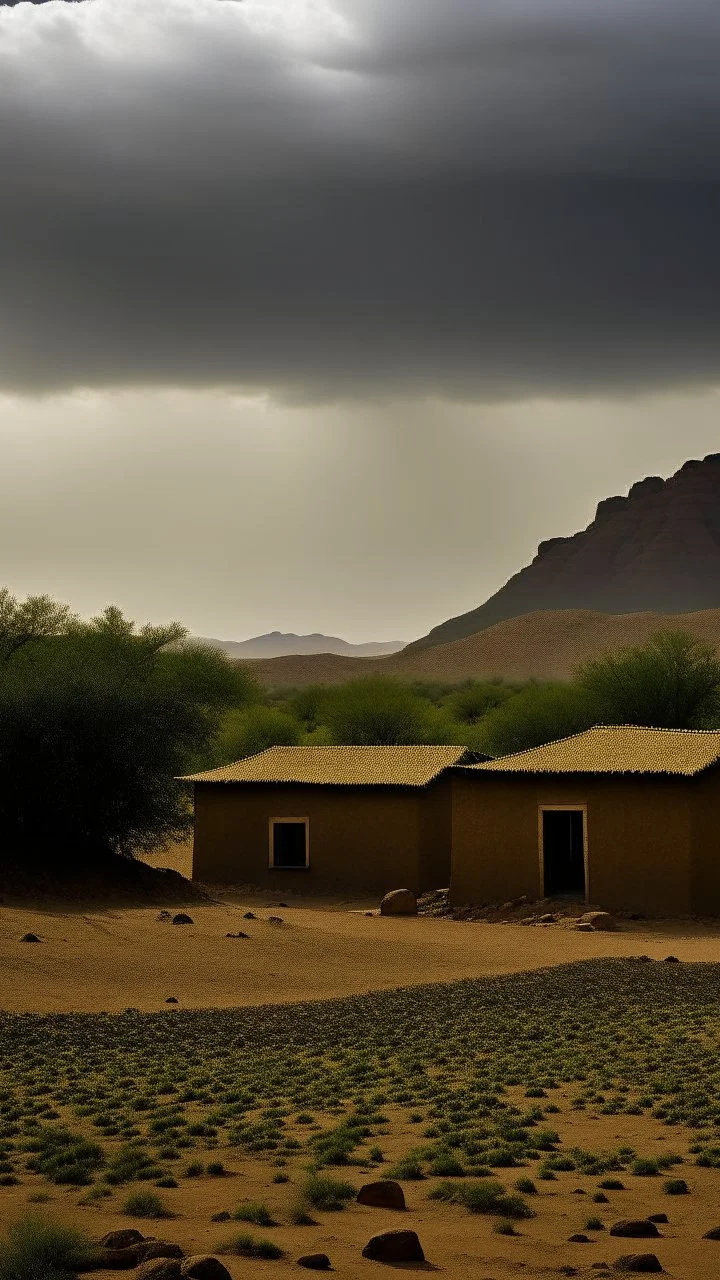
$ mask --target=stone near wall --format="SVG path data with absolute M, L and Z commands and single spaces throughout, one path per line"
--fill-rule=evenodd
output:
M 623 1255 L 614 1261 L 613 1265 L 616 1270 L 639 1273 L 658 1273 L 664 1271 L 657 1256 L 651 1253 L 645 1254 L 635 1254 Z
M 580 918 L 580 923 L 585 924 L 589 924 L 597 931 L 613 931 L 617 929 L 617 923 L 614 917 L 610 913 L 603 911 L 591 911 L 583 914 Z
M 414 1231 L 406 1230 L 394 1230 L 380 1233 L 372 1237 L 362 1251 L 362 1256 L 367 1258 L 384 1262 L 425 1262 L 425 1257 L 418 1236 Z
M 396 915 L 409 916 L 417 916 L 417 899 L 414 893 L 407 889 L 397 889 L 388 892 L 383 898 L 380 905 L 380 914 L 384 916 Z
M 181 1276 L 190 1278 L 190 1280 L 231 1280 L 230 1274 L 224 1265 L 216 1257 L 208 1255 L 196 1255 L 186 1258 L 180 1265 Z
M 157 1258 L 143 1263 L 135 1271 L 136 1280 L 180 1280 L 181 1276 L 180 1263 L 177 1259 Z
M 371 1206 L 400 1210 L 404 1210 L 406 1206 L 403 1189 L 398 1182 L 391 1180 L 382 1180 L 363 1185 L 356 1197 L 358 1203 Z
M 122 1249 L 134 1244 L 142 1242 L 145 1238 L 141 1232 L 136 1229 L 130 1228 L 111 1231 L 101 1239 L 100 1244 L 103 1248 L 116 1249 Z
M 648 1219 L 641 1220 L 621 1220 L 612 1225 L 609 1232 L 610 1236 L 635 1238 L 647 1238 L 660 1236 L 656 1225 Z

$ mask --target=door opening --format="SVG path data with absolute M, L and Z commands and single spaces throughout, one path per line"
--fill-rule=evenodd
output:
M 584 900 L 586 894 L 584 810 L 579 809 L 542 809 L 542 866 L 545 897 L 578 897 Z
M 270 866 L 279 869 L 306 868 L 309 864 L 308 833 L 308 819 L 270 819 Z

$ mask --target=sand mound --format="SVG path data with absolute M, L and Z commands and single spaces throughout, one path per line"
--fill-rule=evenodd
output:
M 329 654 L 287 657 L 248 664 L 258 680 L 265 685 L 302 685 L 310 683 L 337 683 L 370 673 L 392 674 L 410 680 L 419 679 L 457 681 L 473 678 L 537 679 L 568 678 L 578 664 L 612 648 L 643 643 L 655 632 L 663 630 L 684 630 L 720 648 L 720 608 L 685 614 L 663 614 L 651 612 L 612 614 L 580 609 L 539 611 L 506 620 L 466 638 L 426 649 L 406 651 L 377 660 L 344 658 Z
M 190 903 L 211 901 L 208 895 L 173 868 L 159 865 L 151 866 L 144 861 L 110 856 L 92 865 L 74 868 L 59 864 L 40 867 L 29 863 L 5 862 L 3 866 L 1 905 L 36 905 L 41 908 L 57 905 L 72 909 L 96 905 L 126 907 L 154 905 L 184 905 Z

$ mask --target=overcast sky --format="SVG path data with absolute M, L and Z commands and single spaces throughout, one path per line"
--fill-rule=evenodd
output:
M 668 474 L 686 458 L 719 449 L 720 226 L 720 6 L 713 0 L 339 0 L 51 0 L 0 8 L 0 528 L 4 581 L 17 592 L 48 590 L 89 614 L 111 599 L 139 618 L 181 617 L 195 632 L 235 639 L 268 629 L 333 631 L 353 639 L 412 638 L 446 617 L 476 605 L 533 555 L 537 541 L 584 526 L 599 500 L 649 473 Z

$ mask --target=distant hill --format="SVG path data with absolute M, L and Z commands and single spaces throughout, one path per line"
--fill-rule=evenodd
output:
M 275 631 L 243 641 L 231 641 L 203 638 L 203 642 L 223 649 L 229 656 L 240 659 L 268 659 L 289 655 L 334 654 L 358 658 L 375 657 L 396 652 L 405 647 L 406 641 L 369 642 L 353 644 L 342 639 L 321 634 L 299 635 Z
M 553 537 L 541 543 L 533 562 L 514 576 L 481 606 L 436 626 L 427 635 L 407 646 L 410 653 L 473 635 L 504 620 L 540 611 L 576 609 L 618 614 L 652 611 L 666 614 L 695 612 L 720 608 L 720 454 L 710 454 L 702 460 L 689 460 L 668 480 L 653 475 L 633 484 L 627 496 L 612 496 L 599 503 L 594 519 L 586 529 L 569 537 Z
M 561 610 L 541 611 L 502 621 L 470 637 L 418 650 L 409 648 L 388 657 L 371 660 L 328 654 L 280 657 L 252 664 L 253 673 L 262 684 L 299 686 L 311 683 L 337 683 L 375 672 L 410 680 L 456 681 L 500 677 L 510 680 L 568 678 L 579 663 L 620 646 L 644 643 L 656 631 L 681 628 L 720 648 L 720 608 L 679 615 L 650 612 L 611 614 L 587 610 Z

